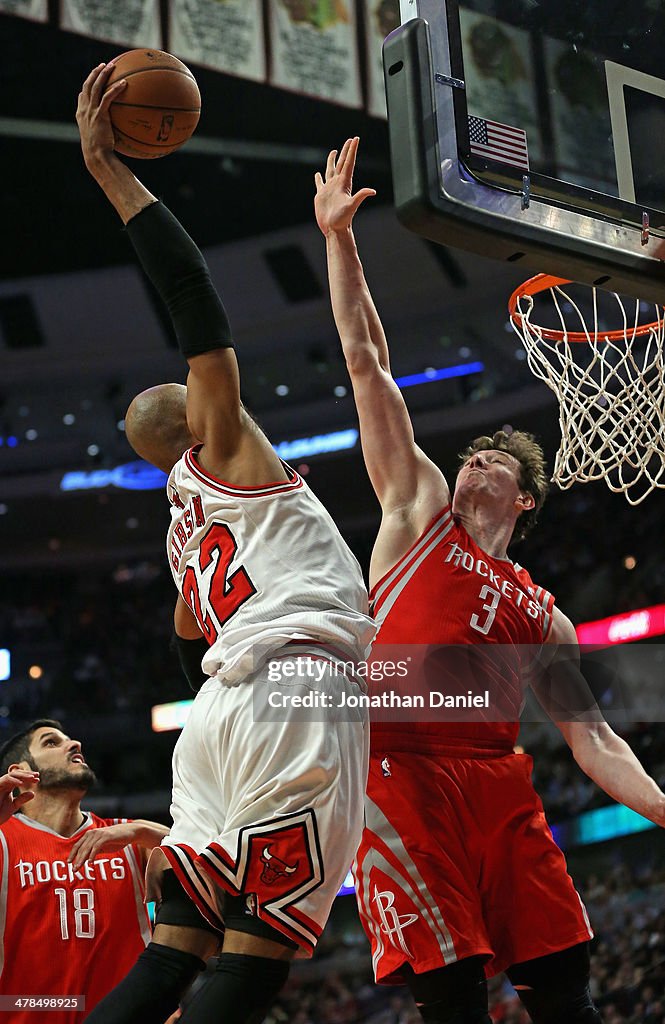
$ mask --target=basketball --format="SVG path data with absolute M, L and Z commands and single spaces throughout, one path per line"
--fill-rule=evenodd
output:
M 115 150 L 123 155 L 140 159 L 152 159 L 168 155 L 185 143 L 193 133 L 199 120 L 201 105 L 200 94 L 195 78 L 185 64 L 166 52 L 148 49 L 135 49 L 119 55 L 107 83 L 107 87 L 124 78 L 128 83 L 119 98 L 111 104 L 110 114 L 115 136 Z

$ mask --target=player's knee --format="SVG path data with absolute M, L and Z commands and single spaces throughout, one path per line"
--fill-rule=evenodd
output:
M 564 1020 L 569 1024 L 600 1024 L 602 1019 L 592 1000 L 589 987 L 590 967 L 588 943 L 584 942 L 555 953 L 513 966 L 507 972 L 509 979 L 515 987 L 521 1000 L 535 1024 L 557 1024 Z
M 518 989 L 518 995 L 530 1016 L 533 1024 L 560 1024 L 564 1021 L 568 1024 L 602 1024 L 602 1018 L 592 999 L 588 983 L 581 986 L 560 991 L 547 988 L 539 989 Z
M 404 969 L 405 980 L 417 1004 L 421 1015 L 426 1024 L 491 1024 L 488 1008 L 487 986 L 481 956 L 470 957 L 434 971 L 417 974 L 408 968 Z
M 194 1024 L 194 1022 L 223 1020 L 232 1024 L 261 1024 L 272 1003 L 287 980 L 291 961 L 224 952 L 219 958 L 214 971 L 193 998 L 182 1017 L 183 1024 Z
M 222 939 L 222 934 L 206 920 L 180 884 L 173 870 L 169 869 L 164 872 L 161 882 L 161 900 L 155 913 L 155 934 L 158 941 L 166 945 L 185 949 L 204 959 L 214 954 Z M 180 929 L 189 929 L 186 933 L 179 932 Z M 196 936 L 192 935 L 191 929 L 196 929 Z
M 276 943 L 283 947 L 295 951 L 298 947 L 296 943 L 257 916 L 247 912 L 246 896 L 233 896 L 225 893 L 223 915 L 226 932 L 239 932 L 258 939 Z

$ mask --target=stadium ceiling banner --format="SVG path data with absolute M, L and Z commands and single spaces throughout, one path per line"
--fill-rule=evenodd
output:
M 363 105 L 360 74 L 355 0 L 269 0 L 271 52 L 270 84 L 316 98 L 332 101 L 345 106 L 358 108 Z
M 162 48 L 162 39 L 159 0 L 61 0 L 60 28 L 96 39 L 115 43 L 126 48 Z
M 385 37 L 400 25 L 399 0 L 363 0 L 363 5 L 367 51 L 366 57 L 367 77 L 367 107 L 369 115 L 386 119 L 387 113 L 382 56 L 382 48 Z
M 169 45 L 172 52 L 183 60 L 256 81 L 265 81 L 266 74 L 265 38 L 262 0 L 225 0 L 224 4 L 216 0 L 169 0 Z
M 46 22 L 48 19 L 48 0 L 0 0 L 0 12 L 21 17 L 38 22 Z

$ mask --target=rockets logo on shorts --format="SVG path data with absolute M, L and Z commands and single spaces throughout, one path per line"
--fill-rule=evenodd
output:
M 418 915 L 414 913 L 400 915 L 394 906 L 395 900 L 395 893 L 389 890 L 380 891 L 374 883 L 372 897 L 372 901 L 375 905 L 380 922 L 380 929 L 387 937 L 389 941 L 411 959 L 414 958 L 407 945 L 404 933 L 404 929 L 418 920 Z

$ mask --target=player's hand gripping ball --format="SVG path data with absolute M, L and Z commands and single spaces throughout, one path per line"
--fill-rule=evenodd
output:
M 194 131 L 200 117 L 201 99 L 196 80 L 187 66 L 175 57 L 163 51 L 146 49 L 134 49 L 115 57 L 115 66 L 106 84 L 106 88 L 124 77 L 127 84 L 109 110 L 115 137 L 115 150 L 122 155 L 142 159 L 152 159 L 168 155 L 186 142 Z

